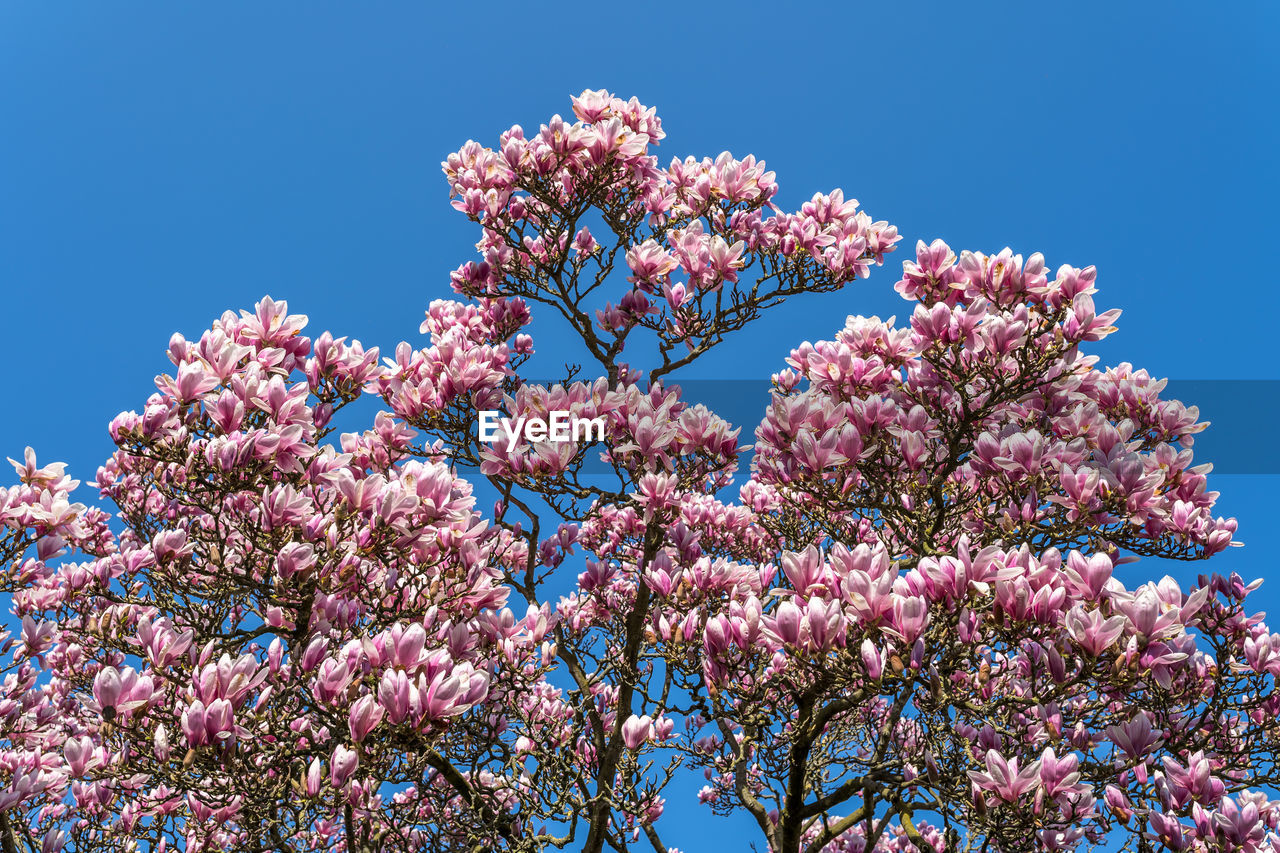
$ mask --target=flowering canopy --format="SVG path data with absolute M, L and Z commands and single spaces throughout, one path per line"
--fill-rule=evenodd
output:
M 832 340 L 796 347 L 779 373 L 744 479 L 739 431 L 665 379 L 789 296 L 838 290 L 880 264 L 899 236 L 835 190 L 787 214 L 774 205 L 775 177 L 753 158 L 676 159 L 663 169 L 651 150 L 665 137 L 655 110 L 590 90 L 534 134 L 511 128 L 493 150 L 470 142 L 443 164 L 456 207 L 481 227 L 480 258 L 452 275 L 459 301 L 433 301 L 422 326 L 430 345 L 398 344 L 390 357 L 343 338 L 304 336 L 306 319 L 267 297 L 252 312 L 226 313 L 194 342 L 175 334 L 155 395 L 110 424 L 117 449 L 96 478 L 115 515 L 70 501 L 77 483 L 29 452 L 0 498 L 0 557 L 17 627 L 0 640 L 9 661 L 0 692 L 0 850 L 610 850 L 698 848 L 663 822 L 666 784 L 695 767 L 706 775 L 699 799 L 715 813 L 744 810 L 771 851 L 1071 850 L 1123 838 L 1136 850 L 1280 850 L 1280 802 L 1273 799 L 1280 641 L 1244 603 L 1257 584 L 1206 574 L 1189 590 L 1167 577 L 1126 587 L 1114 569 L 1141 556 L 1202 560 L 1234 544 L 1235 521 L 1214 516 L 1207 466 L 1191 464 L 1197 410 L 1160 397 L 1164 384 L 1126 364 L 1102 370 L 1082 348 L 1113 332 L 1117 312 L 1096 312 L 1093 268 L 1048 270 L 1041 256 L 954 254 L 942 241 L 919 245 L 896 288 L 912 307 L 907 325 L 855 315 Z M 604 375 L 536 386 L 519 373 L 533 353 L 532 312 L 545 306 L 578 336 Z M 478 411 L 604 419 L 604 441 L 480 443 L 475 424 Z M 619 360 L 631 340 L 654 344 L 636 367 Z M 362 397 L 378 408 L 360 432 L 334 426 L 360 417 Z M 498 497 L 487 514 L 464 474 Z

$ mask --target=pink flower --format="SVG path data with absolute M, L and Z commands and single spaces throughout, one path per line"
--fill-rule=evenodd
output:
M 64 756 L 73 775 L 78 777 L 83 775 L 87 768 L 92 764 L 96 764 L 93 754 L 94 748 L 92 741 L 88 737 L 82 736 L 77 738 L 69 739 L 63 747 Z
M 893 602 L 892 621 L 893 627 L 887 629 L 907 643 L 913 643 L 923 632 L 929 621 L 928 601 L 919 595 L 909 597 L 895 597 Z
M 309 765 L 305 780 L 305 789 L 307 797 L 316 797 L 319 793 L 321 787 L 322 775 L 321 761 L 317 758 L 314 758 Z
M 1065 792 L 1075 792 L 1082 774 L 1078 773 L 1079 759 L 1074 755 L 1069 755 L 1059 759 L 1051 747 L 1045 749 L 1039 761 L 1040 784 L 1047 796 L 1053 797 Z
M 573 112 L 578 118 L 586 122 L 595 122 L 610 115 L 613 98 L 605 89 L 598 90 L 584 90 L 579 96 L 572 98 Z
M 378 701 L 386 711 L 388 720 L 393 724 L 401 723 L 408 717 L 410 710 L 410 682 L 404 671 L 394 670 L 388 670 L 383 676 L 379 683 L 378 694 Z
M 207 705 L 205 712 L 205 725 L 208 741 L 212 743 L 216 740 L 226 740 L 234 736 L 234 711 L 230 702 L 225 699 L 217 699 Z
M 807 595 L 810 587 L 818 583 L 823 574 L 824 566 L 821 552 L 816 547 L 811 545 L 804 552 L 784 552 L 782 558 L 782 565 L 784 573 L 801 596 Z
M 781 642 L 786 645 L 793 646 L 798 645 L 800 637 L 801 611 L 797 605 L 791 600 L 785 600 L 778 607 L 772 620 L 772 626 L 773 630 Z
M 1065 622 L 1069 634 L 1089 654 L 1095 657 L 1114 643 L 1123 634 L 1127 620 L 1122 616 L 1104 617 L 1100 610 L 1085 610 L 1081 604 L 1076 604 L 1067 614 Z
M 205 745 L 208 741 L 205 720 L 205 705 L 199 700 L 193 700 L 181 716 L 181 725 L 184 736 L 190 746 L 195 747 Z
M 1131 759 L 1139 758 L 1160 742 L 1160 734 L 1153 730 L 1146 714 L 1138 713 L 1126 724 L 1107 727 L 1106 734 L 1121 751 Z
M 394 646 L 393 659 L 396 664 L 406 669 L 411 669 L 417 666 L 421 658 L 426 641 L 426 631 L 421 624 L 415 623 L 410 625 L 402 632 L 398 632 L 399 624 L 392 631 Z
M 884 658 L 881 652 L 870 639 L 864 639 L 860 648 L 860 654 L 868 676 L 871 680 L 879 680 L 883 673 Z
M 362 697 L 354 703 L 349 712 L 349 727 L 352 738 L 356 743 L 362 742 L 372 729 L 376 727 L 385 714 L 385 709 L 378 704 L 378 700 L 374 696 L 367 695 Z
M 994 748 L 986 753 L 986 772 L 968 770 L 969 777 L 978 789 L 992 792 L 1001 799 L 1009 803 L 1016 802 L 1029 792 L 1039 787 L 1041 761 L 1037 760 L 1020 769 L 1016 758 L 1006 759 Z
M 331 760 L 330 782 L 336 788 L 341 789 L 351 777 L 359 765 L 359 758 L 357 753 L 343 745 L 339 744 L 334 749 Z
M 636 750 L 644 743 L 653 738 L 653 725 L 652 718 L 647 715 L 637 717 L 633 714 L 624 723 L 622 729 L 623 740 L 629 750 Z
M 125 691 L 125 685 L 120 672 L 114 667 L 105 667 L 95 676 L 93 684 L 93 695 L 99 706 L 105 711 L 110 708 L 113 712 Z
M 161 390 L 169 392 L 177 402 L 183 404 L 191 402 L 205 393 L 217 387 L 219 379 L 206 373 L 203 365 L 199 362 L 184 362 L 178 366 L 176 379 L 165 376 L 157 378 L 157 385 Z
M 425 692 L 419 687 L 420 692 L 425 693 L 422 707 L 427 717 L 433 719 L 441 719 L 463 714 L 487 694 L 488 680 L 484 674 L 477 672 L 468 664 L 462 664 L 447 674 L 441 671 L 426 687 Z

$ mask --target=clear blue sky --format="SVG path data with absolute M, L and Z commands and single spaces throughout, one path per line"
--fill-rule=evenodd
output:
M 425 304 L 448 294 L 447 272 L 473 255 L 474 231 L 449 205 L 438 162 L 471 137 L 489 144 L 510 123 L 537 126 L 584 88 L 604 87 L 658 107 L 668 134 L 661 155 L 755 153 L 777 172 L 785 207 L 837 186 L 901 228 L 907 252 L 918 238 L 944 237 L 956 249 L 1043 251 L 1050 264 L 1098 265 L 1101 307 L 1122 307 L 1121 330 L 1098 351 L 1109 364 L 1127 360 L 1175 380 L 1277 379 L 1275 274 L 1280 15 L 1273 3 L 873 4 L 622 4 L 313 2 L 165 4 L 14 1 L 0 5 L 0 282 L 8 357 L 0 381 L 0 456 L 19 456 L 26 443 L 88 481 L 110 448 L 104 425 L 120 409 L 139 407 L 150 392 L 171 331 L 197 336 L 223 309 L 246 307 L 268 292 L 325 328 L 389 349 L 415 334 Z M 1249 474 L 1251 453 L 1274 452 L 1274 386 L 1240 384 L 1208 391 L 1225 416 L 1262 412 L 1256 431 L 1234 427 L 1214 445 L 1233 454 L 1228 474 L 1211 480 L 1248 545 L 1214 561 L 1219 569 L 1270 577 L 1280 536 L 1280 465 Z M 902 256 L 853 289 L 791 304 L 699 366 L 699 376 L 768 376 L 798 341 L 830 336 L 848 313 L 904 313 L 891 287 Z M 1253 387 L 1269 395 L 1259 407 L 1244 399 Z M 558 356 L 555 341 L 542 337 L 542 355 Z M 1261 600 L 1280 601 L 1277 582 Z

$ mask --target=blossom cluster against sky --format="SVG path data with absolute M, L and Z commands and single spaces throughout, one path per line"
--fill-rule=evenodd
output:
M 1002 2 L 982 6 L 833 4 L 800 9 L 771 4 L 582 4 L 572 9 L 525 3 L 442 10 L 409 3 L 158 6 L 67 2 L 0 7 L 0 233 L 8 368 L 0 377 L 0 458 L 34 443 L 43 461 L 64 460 L 87 482 L 110 448 L 105 426 L 115 412 L 143 404 L 173 330 L 196 335 L 226 308 L 247 308 L 267 292 L 310 316 L 312 333 L 326 328 L 384 348 L 413 339 L 427 302 L 448 295 L 448 271 L 474 256 L 472 227 L 449 206 L 439 161 L 469 138 L 488 141 L 514 121 L 534 125 L 585 88 L 603 88 L 659 106 L 669 137 L 663 156 L 754 153 L 779 174 L 785 208 L 837 186 L 901 228 L 905 249 L 863 283 L 789 304 L 697 366 L 697 377 L 766 379 L 799 341 L 831 337 L 847 313 L 902 314 L 894 269 L 919 238 L 943 237 L 956 248 L 1044 253 L 1050 265 L 1099 266 L 1099 306 L 1124 308 L 1119 331 L 1097 349 L 1107 363 L 1126 361 L 1203 389 L 1232 431 L 1209 446 L 1233 449 L 1231 473 L 1210 479 L 1248 546 L 1217 558 L 1218 571 L 1272 577 L 1280 468 L 1242 464 L 1274 443 L 1275 384 L 1203 385 L 1222 380 L 1276 380 L 1270 259 L 1275 230 L 1278 61 L 1267 40 L 1280 22 L 1274 5 L 1243 2 L 1207 16 L 1200 7 L 1083 3 L 1055 10 Z M 550 368 L 580 356 L 546 333 L 538 340 L 540 362 Z M 1184 580 L 1198 572 L 1193 565 L 1170 568 Z M 1280 596 L 1280 576 L 1260 598 Z

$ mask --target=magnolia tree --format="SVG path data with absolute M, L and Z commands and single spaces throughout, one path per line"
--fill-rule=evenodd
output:
M 652 151 L 665 134 L 652 108 L 590 91 L 534 134 L 513 126 L 492 149 L 470 142 L 443 164 L 456 207 L 478 226 L 480 258 L 452 275 L 458 301 L 433 301 L 422 326 L 430 345 L 399 344 L 390 359 L 345 338 L 303 336 L 305 319 L 270 299 L 218 320 L 194 342 L 175 334 L 155 394 L 109 426 L 117 449 L 96 476 L 108 512 L 70 501 L 77 483 L 29 453 L 0 499 L 0 556 L 13 609 L 0 702 L 0 851 L 601 851 L 706 849 L 708 841 L 662 819 L 672 780 L 701 775 L 704 809 L 745 814 L 768 851 L 1280 850 L 1275 778 L 1280 641 L 1245 602 L 1255 585 L 1215 573 L 1185 589 L 1169 577 L 1128 587 L 1113 574 L 1118 564 L 1144 556 L 1200 560 L 1231 546 L 1236 523 L 1215 516 L 1204 467 L 1191 464 L 1197 411 L 1160 396 L 1164 384 L 1125 364 L 1103 370 L 1084 349 L 1113 331 L 1115 313 L 1094 311 L 1094 271 L 920 243 L 898 285 L 910 322 L 853 316 L 830 340 L 796 347 L 778 374 L 749 458 L 738 429 L 683 396 L 670 377 L 789 296 L 839 290 L 879 264 L 900 238 L 834 190 L 787 214 L 774 205 L 775 176 L 752 157 L 659 161 Z M 559 315 L 595 362 L 549 386 L 525 381 L 531 312 Z M 603 440 L 481 442 L 479 412 L 529 419 L 560 412 L 605 423 Z M 378 409 L 362 431 L 336 429 Z

